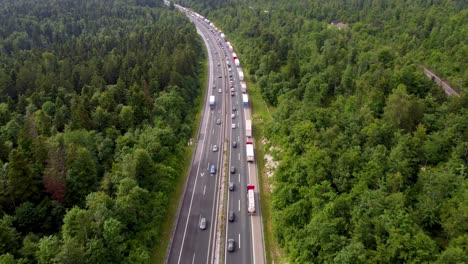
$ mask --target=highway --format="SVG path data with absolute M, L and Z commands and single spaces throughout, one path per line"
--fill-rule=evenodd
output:
M 214 254 L 219 198 L 218 192 L 223 174 L 222 167 L 226 125 L 225 103 L 227 78 L 227 67 L 221 63 L 225 60 L 220 49 L 212 35 L 202 29 L 198 32 L 202 35 L 207 47 L 209 63 L 209 80 L 207 90 L 207 96 L 203 110 L 200 128 L 197 138 L 188 178 L 180 207 L 179 213 L 166 259 L 166 263 L 211 263 Z M 208 103 L 209 95 L 214 95 L 216 99 L 215 107 L 211 109 Z M 207 222 L 205 231 L 200 229 L 199 224 L 201 218 L 206 218 Z M 210 167 L 213 163 L 216 167 L 216 174 L 210 174 Z M 218 147 L 218 151 L 213 151 L 214 144 Z M 223 89 L 220 94 L 217 89 Z M 217 124 L 219 118 L 222 122 Z
M 264 263 L 264 254 L 261 222 L 261 218 L 254 218 L 247 213 L 247 184 L 252 183 L 252 177 L 257 177 L 255 165 L 246 162 L 246 155 L 245 116 L 250 117 L 249 107 L 244 107 L 242 101 L 242 95 L 238 73 L 228 46 L 217 31 L 202 19 L 194 16 L 189 12 L 188 16 L 195 25 L 207 48 L 209 71 L 207 90 L 199 132 L 185 189 L 178 212 L 178 216 L 166 257 L 166 263 L 174 264 L 185 263 L 252 263 L 259 264 Z M 262 251 L 257 257 L 253 255 L 252 234 L 262 241 L 254 246 L 255 250 Z M 205 230 L 200 230 L 199 223 L 202 217 L 207 218 L 207 225 Z M 234 239 L 234 252 L 227 251 L 228 239 Z M 215 106 L 210 109 L 208 97 L 215 95 Z M 213 163 L 217 168 L 216 174 L 210 174 L 210 167 Z M 232 211 L 234 215 L 234 220 L 229 222 L 228 217 Z M 228 184 L 234 184 L 234 189 L 229 191 Z M 212 146 L 216 144 L 219 149 L 215 153 Z M 237 147 L 233 147 L 233 142 L 237 142 Z M 231 94 L 231 88 L 234 88 L 234 94 Z M 235 168 L 235 173 L 230 169 Z M 218 210 L 223 207 L 223 211 Z

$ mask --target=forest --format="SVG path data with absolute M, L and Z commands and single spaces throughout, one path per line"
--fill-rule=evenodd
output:
M 184 169 L 181 164 L 194 126 L 193 121 L 200 102 L 200 76 L 205 57 L 202 45 L 194 26 L 181 13 L 162 5 L 163 1 L 145 0 L 89 0 L 85 1 L 65 0 L 3 0 L 0 6 L 0 263 L 149 263 L 161 233 L 161 228 L 169 205 L 168 198 Z
M 285 0 L 229 1 L 211 0 L 178 0 L 183 5 L 189 7 L 207 17 L 226 33 L 249 75 L 249 80 L 260 88 L 263 98 L 273 110 L 273 120 L 266 126 L 266 137 L 275 146 L 274 154 L 279 163 L 272 180 L 272 222 L 275 239 L 281 250 L 281 263 L 468 263 L 468 98 L 466 94 L 468 82 L 468 8 L 466 0 L 410 0 L 305 0 L 295 1 Z M 424 75 L 422 66 L 430 68 L 447 81 L 460 93 L 460 97 L 446 95 L 442 89 Z

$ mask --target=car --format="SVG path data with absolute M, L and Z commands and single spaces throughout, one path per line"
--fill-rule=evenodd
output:
M 233 252 L 235 250 L 234 243 L 235 243 L 234 239 L 228 239 L 228 241 L 227 248 L 229 252 Z
M 206 218 L 201 218 L 200 220 L 199 227 L 201 230 L 205 230 L 206 228 Z
M 220 125 L 221 124 L 221 120 L 218 118 L 216 122 L 217 125 Z
M 235 93 L 233 92 L 231 92 L 231 96 L 235 96 Z
M 210 174 L 215 174 L 216 172 L 216 167 L 213 163 L 210 167 Z
M 236 128 L 236 124 L 234 122 L 232 125 L 232 129 L 235 129 Z
M 230 77 L 232 77 L 232 73 L 230 71 L 229 76 Z
M 237 110 L 236 106 L 233 106 L 232 109 L 232 111 L 236 111 Z
M 229 211 L 228 216 L 228 218 L 229 222 L 233 222 L 235 219 L 235 215 L 233 211 Z
M 234 182 L 229 182 L 229 189 L 230 191 L 234 191 Z
M 217 152 L 218 150 L 218 146 L 217 145 L 213 145 L 213 152 Z
M 222 88 L 218 89 L 218 93 L 222 93 L 222 89 L 220 89 Z
M 231 117 L 233 120 L 236 116 L 236 114 L 234 112 L 232 115 L 231 113 Z
M 216 89 L 216 86 L 214 85 L 211 87 L 214 89 Z
M 221 74 L 220 76 L 219 74 L 218 78 L 222 78 Z
M 220 62 L 219 64 L 218 62 L 217 66 L 221 66 Z
M 236 168 L 233 166 L 230 167 L 230 171 L 233 175 L 236 171 Z
M 232 147 L 235 148 L 237 148 L 237 142 L 235 141 L 232 142 Z
M 235 91 L 234 87 L 231 87 L 231 92 L 234 92 Z
M 227 69 L 229 70 L 230 73 L 232 70 L 232 68 Z

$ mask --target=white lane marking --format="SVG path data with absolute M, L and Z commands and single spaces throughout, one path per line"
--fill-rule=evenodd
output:
M 203 197 L 205 194 L 206 190 L 206 186 L 205 184 L 203 191 Z
M 239 241 L 238 245 L 239 243 L 239 250 L 241 247 L 241 243 L 240 236 L 240 232 L 238 235 Z
M 196 263 L 194 262 L 195 260 L 195 254 L 193 255 L 192 264 Z
M 212 135 L 214 135 L 215 129 L 212 130 Z
M 237 141 L 240 141 L 240 137 L 239 135 Z
M 240 213 L 240 198 L 238 201 L 238 210 Z
M 241 181 L 241 176 L 239 172 L 238 177 L 239 184 Z
M 210 163 L 208 162 L 207 166 L 207 170 L 211 169 L 210 168 Z
M 240 155 L 240 153 L 238 153 L 238 160 L 241 160 Z

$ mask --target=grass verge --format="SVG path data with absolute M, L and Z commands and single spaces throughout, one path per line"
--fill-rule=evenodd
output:
M 157 244 L 155 251 L 153 254 L 152 263 L 159 264 L 165 262 L 165 255 L 171 239 L 172 232 L 177 214 L 178 206 L 169 206 L 164 223 L 162 227 L 160 240 Z M 178 181 L 174 190 L 169 198 L 169 203 L 179 205 L 179 201 L 182 197 L 189 172 L 193 152 L 195 145 L 186 146 L 185 154 L 182 161 L 181 160 L 184 169 L 178 177 Z M 208 69 L 207 60 L 203 60 L 204 62 L 200 64 L 203 69 L 199 77 L 200 83 L 200 87 L 205 87 L 201 90 L 201 94 L 197 100 L 198 109 L 194 119 L 192 134 L 192 142 L 196 142 L 198 135 L 201 117 L 207 90 L 207 76 Z M 207 58 L 207 54 L 205 50 L 205 58 Z

